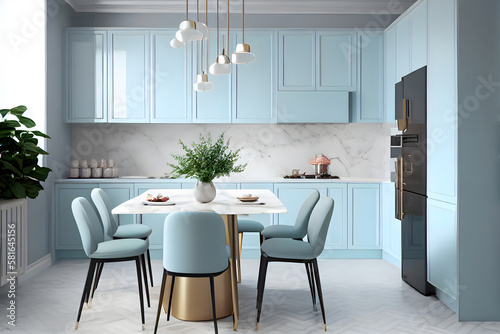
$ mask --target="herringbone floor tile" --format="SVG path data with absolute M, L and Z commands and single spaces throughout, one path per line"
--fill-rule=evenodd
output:
M 399 269 L 382 260 L 333 260 L 319 259 L 319 265 L 327 316 L 328 332 L 338 334 L 456 334 L 500 333 L 500 323 L 461 323 L 457 321 L 457 316 L 435 297 L 424 297 L 401 281 Z M 75 332 L 74 323 L 89 260 L 60 261 L 16 290 L 16 327 L 8 326 L 6 318 L 6 310 L 9 300 L 6 295 L 0 295 L 0 333 L 9 333 L 146 333 L 153 333 L 162 269 L 161 261 L 153 261 L 156 286 L 151 289 L 151 308 L 146 309 L 146 329 L 141 331 L 137 290 L 134 265 L 112 264 L 106 265 L 91 309 L 84 309 L 79 330 Z M 313 310 L 304 265 L 270 262 L 263 303 L 263 312 L 258 333 L 284 333 L 289 334 L 324 333 L 321 312 Z M 258 260 L 242 260 L 243 279 L 239 286 L 240 304 L 240 320 L 237 333 L 255 333 L 255 309 Z M 159 333 L 213 333 L 213 322 L 184 322 L 174 318 L 167 322 L 164 313 L 160 321 Z M 232 333 L 232 318 L 228 317 L 218 321 L 220 333 Z

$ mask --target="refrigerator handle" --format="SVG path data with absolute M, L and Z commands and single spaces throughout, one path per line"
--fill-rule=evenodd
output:
M 407 130 L 409 113 L 409 107 L 408 109 L 409 104 L 407 99 L 403 99 L 402 101 L 403 105 L 403 114 L 401 119 L 397 119 L 398 129 L 398 130 L 403 131 Z
M 395 188 L 396 194 L 396 204 L 395 206 L 396 212 L 395 218 L 399 220 L 403 220 L 404 213 L 403 210 L 403 158 L 400 158 L 396 159 L 396 190 Z

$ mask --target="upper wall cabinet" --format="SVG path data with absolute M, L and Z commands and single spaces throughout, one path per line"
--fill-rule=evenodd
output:
M 72 29 L 67 31 L 66 40 L 67 45 L 66 64 L 67 96 L 66 100 L 67 106 L 67 117 L 66 121 L 75 123 L 80 122 L 84 123 L 101 122 L 107 122 L 106 92 L 107 46 L 106 42 L 107 38 L 106 31 L 101 31 L 92 29 Z
M 149 108 L 149 81 L 150 77 L 149 66 L 149 31 L 121 30 L 113 30 L 108 33 L 109 66 L 108 97 L 108 102 L 109 122 L 123 122 L 132 123 L 149 122 L 150 117 Z
M 325 31 L 303 30 L 291 30 L 289 31 L 279 31 L 279 90 L 340 90 L 353 91 L 356 87 L 356 72 L 355 31 Z
M 386 122 L 384 115 L 384 108 L 383 104 L 384 100 L 384 37 L 382 31 L 378 32 L 368 32 L 370 33 L 359 32 L 357 36 L 358 64 L 358 83 L 356 91 L 352 95 L 352 122 L 363 123 L 377 123 Z
M 232 118 L 233 123 L 276 123 L 276 110 L 277 46 L 277 31 L 265 30 L 259 31 L 245 30 L 245 42 L 251 46 L 251 52 L 256 55 L 255 59 L 247 64 L 235 65 L 233 68 L 236 73 L 236 79 L 233 111 Z M 238 36 L 238 43 L 240 43 L 242 37 L 240 33 Z
M 217 75 L 213 75 L 209 74 L 209 79 L 213 84 L 213 89 L 202 92 L 193 91 L 193 122 L 198 123 L 231 123 L 232 93 L 232 84 L 234 80 L 234 65 L 232 65 L 231 74 Z M 209 50 L 210 50 L 209 65 L 215 61 L 215 55 L 220 53 L 216 50 L 218 45 L 215 31 L 210 31 L 211 36 Z M 192 77 L 200 73 L 200 58 L 197 59 L 196 54 L 202 54 L 201 47 L 194 45 L 193 52 L 193 73 Z M 235 49 L 235 35 L 231 32 L 229 38 L 229 47 L 231 51 Z M 220 48 L 226 48 L 227 34 L 221 34 L 220 39 Z M 193 90 L 192 84 L 189 89 Z M 229 51 L 229 58 L 231 56 Z
M 191 67 L 187 65 L 190 53 L 189 47 L 175 48 L 171 48 L 170 43 L 171 39 L 175 37 L 176 30 L 169 31 L 161 30 L 151 32 L 151 72 L 152 87 L 151 94 L 151 122 L 156 123 L 184 123 L 191 122 L 192 118 L 191 107 L 191 94 L 192 90 L 191 79 Z

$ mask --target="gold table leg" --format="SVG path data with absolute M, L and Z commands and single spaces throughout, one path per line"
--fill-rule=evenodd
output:
M 239 315 L 239 301 L 237 283 L 237 275 L 236 277 L 237 270 L 236 266 L 237 254 L 239 245 L 238 240 L 239 240 L 237 220 L 237 215 L 221 215 L 226 223 L 226 237 L 231 250 L 230 268 L 231 276 L 232 301 L 233 303 L 233 330 L 237 330 Z

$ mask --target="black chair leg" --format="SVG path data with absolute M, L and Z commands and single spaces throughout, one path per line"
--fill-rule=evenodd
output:
M 144 312 L 144 302 L 143 297 L 141 273 L 140 262 L 140 258 L 138 255 L 135 259 L 136 264 L 137 278 L 138 282 L 139 294 L 141 313 L 141 316 L 142 326 L 144 330 L 145 319 Z
M 262 272 L 263 269 L 262 269 L 264 265 L 264 262 L 262 260 L 262 255 L 261 258 L 259 265 L 259 270 L 257 286 L 257 296 L 259 296 L 260 292 L 259 287 L 260 289 L 259 282 L 260 276 Z M 256 303 L 256 309 L 258 306 L 258 297 Z
M 161 310 L 164 294 L 165 285 L 167 278 L 166 272 L 164 269 L 163 274 L 161 288 L 160 292 L 158 308 L 157 313 L 156 321 L 154 330 L 154 334 L 158 333 L 157 332 Z
M 96 267 L 96 261 L 92 259 L 91 260 L 89 266 L 88 272 L 84 287 L 77 317 L 77 320 L 75 326 L 75 330 L 79 329 L 78 328 L 84 303 L 90 293 L 90 290 L 92 286 L 92 282 L 94 275 L 94 274 Z
M 96 270 L 94 282 L 92 290 L 90 297 L 90 300 L 92 300 L 94 296 L 95 291 L 97 288 L 99 283 L 103 268 L 104 262 L 98 262 L 96 266 Z M 89 302 L 87 299 L 87 303 Z
M 168 305 L 167 310 L 167 321 L 169 321 L 170 315 L 171 305 L 173 292 L 174 290 L 175 276 L 172 276 L 171 285 L 171 287 L 170 292 Z
M 268 263 L 268 258 L 262 255 L 261 256 L 261 263 L 259 271 L 258 286 L 257 307 L 257 313 L 256 330 L 258 329 L 260 318 L 262 306 L 263 296 L 265 284 L 266 275 Z
M 145 257 L 143 253 L 140 257 L 141 262 L 142 270 L 144 281 L 144 286 L 146 294 L 147 299 L 148 307 L 150 307 L 150 298 L 148 284 L 147 274 L 145 262 Z
M 318 291 L 318 295 L 320 302 L 323 320 L 324 320 L 324 329 L 326 332 L 327 328 L 326 323 L 326 318 L 325 314 L 324 307 L 322 292 L 320 280 L 319 269 L 317 263 L 317 259 L 314 259 L 312 263 L 313 265 L 316 282 L 317 287 Z
M 214 286 L 214 276 L 210 276 L 210 280 L 211 296 L 212 303 L 213 317 L 214 324 L 215 334 L 218 334 L 218 329 L 217 325 L 216 312 L 215 295 Z
M 149 272 L 150 278 L 151 287 L 153 287 L 153 275 L 151 263 L 150 252 L 149 247 L 147 250 L 147 255 L 146 253 L 147 259 L 147 263 L 149 268 Z
M 315 311 L 317 310 L 316 303 L 315 286 L 313 272 L 312 263 L 310 262 L 306 262 L 305 264 L 308 280 L 311 294 L 314 312 Z

